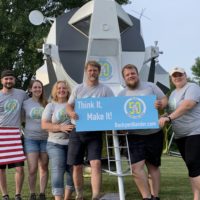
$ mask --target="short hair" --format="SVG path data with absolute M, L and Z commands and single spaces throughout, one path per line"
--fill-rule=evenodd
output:
M 51 93 L 51 97 L 53 101 L 58 102 L 57 92 L 57 88 L 59 83 L 64 83 L 68 90 L 68 93 L 66 99 L 67 102 L 71 93 L 71 90 L 67 82 L 68 81 L 63 80 L 59 80 L 61 81 L 58 81 L 53 85 Z
M 88 61 L 85 65 L 85 69 L 86 71 L 89 65 L 94 67 L 98 68 L 99 72 L 101 71 L 101 66 L 97 61 L 91 60 L 92 61 Z
M 136 66 L 132 64 L 128 64 L 126 65 L 122 68 L 122 75 L 124 78 L 124 73 L 125 69 L 134 69 L 138 75 L 138 70 Z
M 29 89 L 30 90 L 35 82 L 37 82 L 41 84 L 42 88 L 42 93 L 40 97 L 39 98 L 39 102 L 44 108 L 47 104 L 47 100 L 45 96 L 43 83 L 39 80 L 31 80 L 28 87 Z M 32 97 L 32 92 L 31 95 Z

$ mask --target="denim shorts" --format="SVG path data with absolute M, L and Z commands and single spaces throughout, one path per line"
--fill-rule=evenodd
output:
M 29 153 L 40 152 L 47 152 L 46 148 L 47 142 L 47 140 L 36 140 L 32 139 L 24 138 L 24 149 L 25 153 Z

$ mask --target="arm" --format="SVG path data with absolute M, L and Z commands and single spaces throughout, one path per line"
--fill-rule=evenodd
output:
M 169 117 L 172 119 L 170 120 L 173 120 L 181 116 L 196 106 L 196 104 L 198 103 L 193 100 L 184 100 L 178 107 L 175 111 L 171 113 Z
M 22 107 L 21 112 L 21 123 L 24 124 L 26 120 L 26 117 L 25 114 L 26 116 L 25 111 Z
M 80 86 L 77 86 L 72 92 L 68 100 L 66 107 L 66 112 L 69 117 L 73 120 L 77 120 L 78 118 L 78 116 L 74 110 L 75 106 L 75 101 L 77 98 L 77 91 Z
M 75 120 L 78 119 L 78 115 L 75 113 L 74 109 L 74 105 L 72 104 L 67 103 L 66 107 L 66 111 L 68 115 L 70 118 Z
M 155 104 L 155 108 L 159 110 L 163 109 L 167 106 L 168 102 L 168 98 L 165 96 L 159 100 L 156 100 L 154 106 Z
M 56 132 L 54 133 L 59 132 L 64 132 L 68 133 L 68 132 L 72 131 L 72 130 L 74 127 L 74 125 L 70 124 L 60 124 L 52 123 L 44 119 L 41 121 L 41 125 L 42 129 L 47 130 L 45 131 Z
M 154 95 L 158 96 L 157 97 L 157 100 L 156 100 L 154 105 L 156 109 L 160 110 L 164 109 L 167 105 L 168 103 L 168 99 L 167 97 L 159 87 L 153 83 L 149 83 L 152 88 L 153 91 L 152 91 Z
M 169 116 L 163 117 L 160 118 L 159 121 L 160 126 L 162 127 L 167 123 L 178 118 L 183 115 L 190 110 L 196 106 L 196 104 L 198 103 L 193 100 L 184 100 L 177 108 L 174 112 L 172 112 Z

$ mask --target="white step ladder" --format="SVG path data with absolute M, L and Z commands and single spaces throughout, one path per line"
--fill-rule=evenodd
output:
M 131 170 L 131 166 L 129 148 L 128 144 L 127 133 L 123 133 L 119 134 L 115 131 L 111 131 L 113 132 L 106 132 L 106 143 L 108 162 L 108 170 L 105 170 L 108 174 L 113 175 L 118 177 L 118 182 L 119 194 L 117 193 L 112 193 L 104 195 L 101 199 L 102 200 L 112 200 L 110 199 L 117 200 L 125 200 L 124 184 L 123 179 L 124 176 L 127 176 L 132 174 Z M 127 156 L 122 157 L 120 152 L 122 151 L 122 150 L 127 152 Z M 122 140 L 123 138 L 124 144 L 121 144 L 118 142 Z M 112 168 L 113 164 L 115 164 L 116 168 L 114 169 Z
M 112 175 L 121 176 L 127 176 L 132 175 L 130 157 L 129 148 L 128 144 L 127 133 L 118 133 L 106 132 L 106 143 L 108 162 L 108 170 L 104 170 L 107 172 Z M 116 170 L 116 167 L 115 168 L 111 167 L 114 165 L 116 166 L 116 165 L 116 161 L 117 162 L 121 163 L 122 169 L 122 173 L 118 174 Z M 119 146 L 115 146 L 113 140 L 113 134 L 117 134 L 114 136 L 117 137 L 119 144 Z M 115 152 L 116 150 L 120 152 L 120 157 L 118 158 L 116 158 Z M 126 155 L 122 155 L 123 153 L 121 152 L 126 152 Z

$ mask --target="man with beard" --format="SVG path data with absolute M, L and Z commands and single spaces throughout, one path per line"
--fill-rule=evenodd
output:
M 97 200 L 100 198 L 101 176 L 101 162 L 102 140 L 102 133 L 99 131 L 93 131 L 89 132 L 83 132 L 79 133 L 75 132 L 70 133 L 69 137 L 68 156 L 68 164 L 73 166 L 73 178 L 75 187 L 76 195 L 76 200 L 83 200 L 83 163 L 85 154 L 87 151 L 87 159 L 89 160 L 91 168 L 91 176 L 92 196 L 92 200 Z M 99 77 L 101 69 L 101 65 L 95 61 L 87 61 L 85 68 L 85 72 L 86 78 L 85 82 L 77 86 L 72 92 L 67 104 L 67 112 L 71 119 L 76 120 L 78 119 L 78 117 L 74 110 L 75 100 L 80 98 L 99 97 L 104 97 L 113 96 L 113 93 L 110 88 L 103 84 L 99 83 Z
M 24 177 L 24 169 L 23 169 L 25 157 L 24 154 L 20 135 L 21 115 L 21 107 L 23 102 L 27 97 L 26 93 L 22 90 L 14 88 L 15 83 L 15 79 L 14 72 L 10 70 L 4 70 L 1 74 L 1 82 L 3 87 L 0 91 L 0 187 L 2 194 L 4 200 L 9 200 L 8 189 L 7 191 L 6 171 L 6 167 L 11 168 L 15 168 L 15 181 L 16 187 L 15 196 L 15 200 L 21 200 L 21 193 Z
M 163 145 L 163 134 L 162 130 L 158 129 L 143 129 L 139 130 L 128 130 L 128 140 L 130 156 L 133 176 L 134 180 L 143 199 L 144 200 L 159 200 L 160 180 L 160 172 L 159 167 L 161 163 L 161 157 Z M 119 94 L 118 96 L 142 96 L 155 95 L 157 99 L 154 106 L 158 109 L 163 109 L 167 104 L 167 98 L 161 90 L 153 83 L 140 81 L 139 78 L 137 67 L 133 65 L 129 64 L 123 67 L 122 71 L 122 75 L 124 79 L 126 86 Z M 144 170 L 146 164 L 147 172 L 146 174 L 145 168 Z

